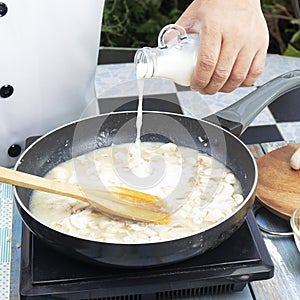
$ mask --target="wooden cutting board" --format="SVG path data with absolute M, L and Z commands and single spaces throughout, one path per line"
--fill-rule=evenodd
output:
M 290 166 L 290 159 L 293 154 L 300 146 L 300 144 L 290 144 L 270 152 L 266 154 L 257 160 L 258 170 L 258 182 L 256 194 L 258 198 L 262 203 L 264 205 L 276 214 L 286 219 L 289 219 L 296 208 L 300 207 L 300 170 L 298 171 L 293 170 Z

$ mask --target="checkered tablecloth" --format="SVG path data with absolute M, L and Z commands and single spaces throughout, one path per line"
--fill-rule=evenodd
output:
M 9 295 L 10 272 L 11 250 L 10 252 L 11 247 L 12 227 L 12 213 L 13 205 L 12 186 L 4 184 L 0 184 L 0 246 L 1 244 L 0 251 L 0 300 L 8 299 Z

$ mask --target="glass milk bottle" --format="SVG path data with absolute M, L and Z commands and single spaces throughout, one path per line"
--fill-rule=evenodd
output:
M 158 38 L 158 47 L 156 48 L 145 47 L 137 50 L 134 60 L 136 69 L 137 78 L 139 79 L 157 77 L 169 78 L 179 85 L 188 86 L 190 85 L 191 78 L 196 64 L 198 50 L 200 42 L 199 34 L 187 34 L 184 28 L 175 24 L 169 24 L 160 31 Z M 165 36 L 172 31 L 177 31 L 177 37 L 166 43 Z

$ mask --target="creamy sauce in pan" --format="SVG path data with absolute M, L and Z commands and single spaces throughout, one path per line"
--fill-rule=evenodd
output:
M 55 180 L 83 186 L 116 185 L 134 188 L 163 197 L 166 201 L 169 210 L 172 211 L 170 223 L 161 225 L 120 220 L 109 217 L 94 209 L 85 203 L 74 199 L 37 191 L 33 192 L 29 208 L 35 217 L 49 226 L 57 230 L 74 236 L 97 241 L 117 243 L 144 243 L 165 241 L 183 237 L 200 231 L 224 219 L 234 212 L 244 199 L 242 195 L 240 184 L 230 170 L 212 157 L 189 148 L 179 147 L 171 143 L 167 144 L 144 142 L 139 145 L 144 174 L 140 174 L 140 163 L 136 159 L 136 143 L 130 144 L 116 145 L 96 150 L 60 164 L 49 172 L 46 177 Z

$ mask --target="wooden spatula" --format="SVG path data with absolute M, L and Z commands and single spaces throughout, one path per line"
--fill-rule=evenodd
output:
M 146 193 L 118 186 L 114 186 L 103 188 L 94 188 L 83 187 L 55 181 L 22 172 L 0 167 L 0 180 L 1 182 L 32 189 L 55 194 L 74 198 L 88 203 L 98 210 L 113 216 L 139 221 L 162 224 L 165 224 L 169 222 L 170 215 L 166 209 L 164 201 L 159 197 Z

